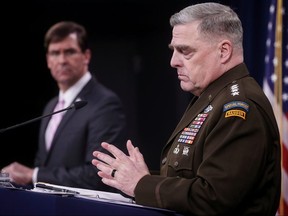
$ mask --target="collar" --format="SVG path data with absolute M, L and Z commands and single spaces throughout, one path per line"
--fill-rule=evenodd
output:
M 76 97 L 83 88 L 89 81 L 92 77 L 91 73 L 89 72 L 87 72 L 72 86 L 64 93 L 61 91 L 59 91 L 59 99 L 64 99 L 65 101 L 64 107 L 66 107 L 70 105 L 75 99 Z

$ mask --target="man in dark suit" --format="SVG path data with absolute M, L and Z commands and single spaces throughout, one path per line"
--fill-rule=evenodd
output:
M 242 42 L 243 38 L 242 24 L 236 13 L 229 7 L 216 3 L 205 3 L 189 6 L 170 17 L 170 23 L 173 29 L 172 38 L 169 46 L 173 52 L 170 64 L 177 69 L 177 74 L 182 89 L 195 95 L 182 118 L 163 149 L 160 162 L 160 175 L 151 175 L 140 151 L 132 145 L 131 141 L 127 141 L 128 156 L 113 145 L 105 142 L 101 145 L 117 158 L 116 159 L 102 152 L 94 151 L 95 158 L 92 162 L 98 169 L 104 183 L 119 189 L 128 195 L 133 196 L 137 204 L 170 209 L 186 215 L 264 215 L 275 216 L 279 203 L 281 183 L 281 160 L 280 137 L 275 117 L 270 103 L 262 89 L 250 75 L 244 62 Z
M 9 173 L 11 178 L 14 183 L 22 185 L 28 185 L 37 181 L 73 187 L 110 191 L 112 188 L 102 183 L 100 178 L 97 176 L 95 167 L 91 163 L 93 151 L 97 150 L 101 151 L 101 142 L 106 141 L 116 143 L 119 148 L 123 149 L 126 138 L 126 120 L 120 99 L 116 94 L 101 84 L 89 71 L 88 67 L 92 53 L 88 47 L 87 34 L 84 27 L 74 22 L 68 22 L 64 21 L 55 24 L 48 30 L 45 36 L 45 44 L 47 65 L 59 88 L 59 95 L 49 101 L 44 110 L 44 114 L 52 113 L 55 109 L 57 102 L 62 101 L 62 108 L 68 107 L 76 101 L 86 101 L 87 105 L 80 109 L 73 109 L 53 115 L 51 118 L 44 118 L 41 123 L 39 138 L 39 146 L 35 160 L 35 168 L 30 168 L 19 163 L 15 162 L 2 169 Z

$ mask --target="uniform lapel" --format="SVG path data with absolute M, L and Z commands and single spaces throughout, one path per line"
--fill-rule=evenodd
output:
M 237 66 L 227 73 L 226 73 L 219 79 L 215 81 L 203 92 L 199 98 L 199 99 L 195 100 L 195 97 L 193 98 L 185 112 L 182 118 L 169 139 L 167 143 L 167 145 L 174 139 L 176 135 L 186 127 L 195 119 L 197 115 L 203 111 L 212 101 L 217 95 L 223 89 L 234 80 L 249 75 L 245 64 L 243 63 Z
M 176 127 L 174 131 L 168 141 L 168 143 L 175 138 L 176 135 L 191 123 L 193 119 L 195 119 L 198 114 L 206 107 L 208 106 L 209 102 L 207 99 L 203 104 L 203 99 L 201 104 L 198 99 L 197 97 L 194 97 L 190 103 L 182 118 Z

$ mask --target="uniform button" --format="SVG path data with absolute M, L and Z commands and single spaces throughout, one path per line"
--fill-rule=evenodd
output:
M 180 164 L 177 162 L 178 161 L 174 162 L 174 166 L 176 167 Z
M 166 163 L 167 159 L 167 157 L 165 157 L 164 159 L 163 157 L 162 164 L 163 165 Z
M 211 101 L 212 97 L 211 93 L 208 97 L 208 100 Z

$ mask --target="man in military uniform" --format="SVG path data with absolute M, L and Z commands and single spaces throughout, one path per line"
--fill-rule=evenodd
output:
M 173 15 L 169 21 L 173 29 L 173 36 L 169 46 L 173 52 L 170 65 L 176 69 L 182 90 L 193 93 L 194 97 L 185 112 L 182 118 L 163 149 L 161 159 L 160 175 L 151 175 L 138 148 L 133 146 L 130 140 L 126 143 L 129 155 L 126 155 L 112 144 L 102 143 L 103 147 L 116 157 L 96 151 L 92 154 L 96 157 L 92 162 L 99 170 L 98 174 L 104 183 L 119 189 L 128 195 L 134 197 L 137 204 L 170 209 L 186 215 L 275 215 L 279 203 L 281 182 L 280 147 L 279 132 L 272 108 L 262 89 L 250 75 L 244 62 L 242 42 L 243 38 L 242 24 L 237 15 L 231 8 L 217 3 L 204 3 L 190 6 Z

